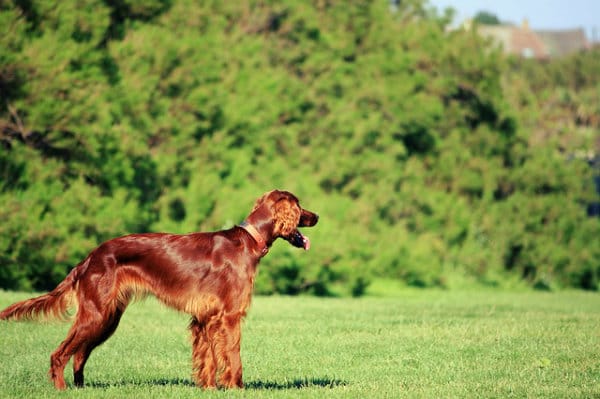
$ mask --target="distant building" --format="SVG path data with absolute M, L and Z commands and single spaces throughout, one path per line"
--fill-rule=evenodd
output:
M 527 20 L 524 20 L 521 26 L 509 25 L 477 25 L 476 29 L 482 36 L 491 38 L 496 42 L 501 45 L 505 53 L 520 56 L 526 58 L 546 59 L 556 57 L 560 57 L 591 48 L 587 40 L 583 29 L 559 30 L 547 30 L 537 31 L 531 30 Z M 469 22 L 466 27 L 473 25 Z
M 571 54 L 591 47 L 587 40 L 583 29 L 574 29 L 570 30 L 552 31 L 547 30 L 537 31 L 535 32 L 542 40 L 546 46 L 549 56 L 554 57 L 559 57 Z

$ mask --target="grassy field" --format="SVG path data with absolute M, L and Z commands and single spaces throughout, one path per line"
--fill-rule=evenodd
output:
M 65 336 L 69 323 L 0 323 L 0 397 L 29 398 L 164 398 L 252 398 L 256 397 L 297 398 L 456 398 L 523 398 L 600 398 L 600 295 L 580 292 L 550 293 L 526 292 L 517 293 L 469 291 L 453 292 L 408 290 L 399 292 L 395 297 L 352 299 L 323 299 L 308 297 L 256 297 L 243 330 L 244 391 L 200 391 L 191 383 L 190 354 L 186 316 L 170 310 L 151 300 L 130 305 L 114 337 L 92 354 L 87 367 L 86 389 L 71 389 L 65 393 L 55 392 L 46 376 L 51 352 Z M 25 298 L 27 294 L 0 292 L 0 307 Z M 67 382 L 72 384 L 72 374 L 68 367 Z

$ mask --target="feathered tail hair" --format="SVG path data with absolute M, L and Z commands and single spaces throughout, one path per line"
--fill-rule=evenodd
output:
M 0 312 L 0 320 L 31 320 L 43 318 L 54 318 L 63 319 L 67 318 L 68 310 L 75 304 L 78 279 L 82 271 L 87 266 L 88 258 L 74 268 L 60 284 L 53 290 L 49 293 L 13 304 Z

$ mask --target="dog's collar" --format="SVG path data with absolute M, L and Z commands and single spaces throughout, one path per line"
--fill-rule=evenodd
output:
M 265 240 L 258 230 L 251 224 L 246 221 L 244 221 L 238 226 L 240 227 L 247 231 L 261 248 L 263 255 L 268 251 L 268 248 Z

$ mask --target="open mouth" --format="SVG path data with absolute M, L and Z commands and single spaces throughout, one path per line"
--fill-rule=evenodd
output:
M 297 230 L 295 230 L 290 236 L 286 238 L 287 241 L 294 246 L 299 248 L 303 248 L 305 250 L 309 250 L 310 248 L 310 242 L 309 238 L 301 233 Z

